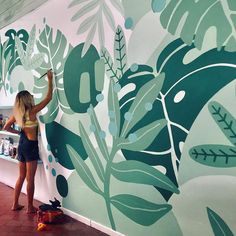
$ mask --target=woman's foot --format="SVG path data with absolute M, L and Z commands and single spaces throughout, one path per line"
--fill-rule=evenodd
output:
M 13 211 L 18 211 L 23 209 L 25 207 L 22 205 L 18 204 L 14 204 L 11 209 Z
M 27 214 L 33 214 L 37 213 L 37 209 L 38 210 L 36 207 L 32 206 L 30 207 L 28 207 L 27 212 Z

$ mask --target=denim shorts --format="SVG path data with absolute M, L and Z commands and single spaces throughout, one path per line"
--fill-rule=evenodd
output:
M 40 159 L 39 154 L 38 140 L 29 140 L 23 131 L 21 131 L 20 136 L 18 150 L 18 154 L 17 159 L 21 162 L 28 162 L 38 160 Z

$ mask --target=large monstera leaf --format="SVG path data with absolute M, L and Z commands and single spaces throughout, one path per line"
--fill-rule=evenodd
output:
M 138 123 L 134 129 L 140 128 L 149 123 L 161 118 L 165 118 L 168 124 L 148 148 L 142 152 L 136 152 L 125 150 L 122 151 L 126 159 L 132 159 L 141 161 L 151 165 L 163 165 L 167 171 L 166 174 L 176 185 L 177 171 L 181 155 L 181 150 L 187 135 L 193 123 L 200 111 L 209 99 L 219 90 L 235 78 L 236 74 L 235 64 L 236 60 L 235 53 L 226 52 L 222 50 L 220 52 L 215 49 L 209 51 L 199 56 L 191 62 L 186 63 L 185 58 L 190 52 L 193 46 L 186 46 L 182 40 L 178 39 L 169 44 L 162 52 L 157 61 L 157 72 L 165 72 L 165 80 L 160 95 L 156 100 L 148 114 Z M 122 118 L 129 108 L 133 98 L 135 97 L 140 86 L 150 80 L 153 75 L 150 67 L 142 65 L 138 65 L 136 72 L 127 71 L 121 79 L 120 83 L 122 87 L 133 82 L 136 86 L 136 90 L 130 92 L 121 98 L 120 102 Z M 168 197 L 168 193 L 165 192 L 163 196 Z
M 6 59 L 10 54 L 10 59 L 9 66 L 8 70 L 10 74 L 13 69 L 18 65 L 20 65 L 22 64 L 19 57 L 18 53 L 16 49 L 15 42 L 15 37 L 17 36 L 22 44 L 24 50 L 26 47 L 28 40 L 29 36 L 27 31 L 23 29 L 21 29 L 18 31 L 17 31 L 13 29 L 9 29 L 5 34 L 5 36 L 9 38 L 7 41 L 7 44 L 4 56 Z
M 40 75 L 44 74 L 47 70 L 51 68 L 55 74 L 53 97 L 52 101 L 47 105 L 47 111 L 44 115 L 40 116 L 41 122 L 46 123 L 52 122 L 56 117 L 58 113 L 59 109 L 60 109 L 65 113 L 69 114 L 73 113 L 68 104 L 65 94 L 64 90 L 63 77 L 64 65 L 67 58 L 73 46 L 69 45 L 69 47 L 65 37 L 58 29 L 55 36 L 53 33 L 53 29 L 46 25 L 44 29 L 41 33 L 37 42 L 37 47 L 40 53 L 44 53 L 46 55 L 46 59 L 36 71 L 38 72 L 38 76 L 36 76 L 35 81 L 35 86 L 34 93 L 37 93 L 36 97 L 39 98 L 39 101 L 46 95 L 47 91 L 47 82 L 46 77 L 39 79 Z
M 206 0 L 202 1 L 190 0 L 171 0 L 161 14 L 160 20 L 163 27 L 167 29 L 171 34 L 175 34 L 179 30 L 181 39 L 187 44 L 190 45 L 193 43 L 199 49 L 201 48 L 207 31 L 211 28 L 215 28 L 216 36 L 216 45 L 219 50 L 224 46 L 226 51 L 236 51 L 236 19 L 235 15 L 236 5 L 236 1 L 228 0 Z

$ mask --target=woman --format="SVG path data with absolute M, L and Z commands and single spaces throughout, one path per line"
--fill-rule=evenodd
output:
M 16 96 L 15 102 L 13 110 L 13 114 L 8 120 L 4 126 L 3 129 L 13 133 L 20 133 L 20 137 L 18 149 L 19 171 L 19 176 L 16 183 L 14 193 L 14 199 L 12 209 L 14 211 L 23 209 L 24 206 L 19 204 L 19 198 L 24 180 L 26 177 L 27 185 L 27 213 L 35 213 L 37 209 L 33 205 L 34 188 L 35 186 L 34 182 L 37 166 L 37 162 L 39 158 L 38 139 L 38 122 L 36 117 L 37 113 L 43 109 L 52 99 L 52 93 L 53 87 L 52 83 L 53 75 L 51 70 L 47 72 L 48 82 L 48 91 L 46 96 L 39 104 L 35 105 L 33 97 L 29 92 L 25 90 L 18 93 Z M 14 130 L 11 126 L 16 122 L 21 128 L 21 132 Z

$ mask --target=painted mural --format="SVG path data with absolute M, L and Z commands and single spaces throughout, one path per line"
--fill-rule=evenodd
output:
M 45 77 L 38 79 L 51 67 L 55 75 L 53 99 L 39 117 L 43 132 L 44 145 L 47 151 L 43 159 L 44 166 L 50 177 L 50 183 L 56 191 L 51 194 L 60 196 L 63 206 L 68 209 L 125 235 L 228 235 L 232 235 L 236 232 L 235 219 L 236 179 L 235 175 L 236 159 L 236 113 L 235 108 L 236 46 L 236 1 L 226 0 L 83 0 L 61 1 L 51 0 L 35 12 L 36 20 L 27 24 L 26 29 L 19 19 L 19 26 L 13 24 L 8 28 L 1 30 L 0 61 L 0 84 L 1 96 L 8 97 L 12 96 L 18 91 L 26 89 L 33 93 L 38 102 L 47 91 L 47 82 Z M 47 15 L 45 9 L 51 9 L 52 5 L 56 11 Z M 64 20 L 60 19 L 64 14 Z

